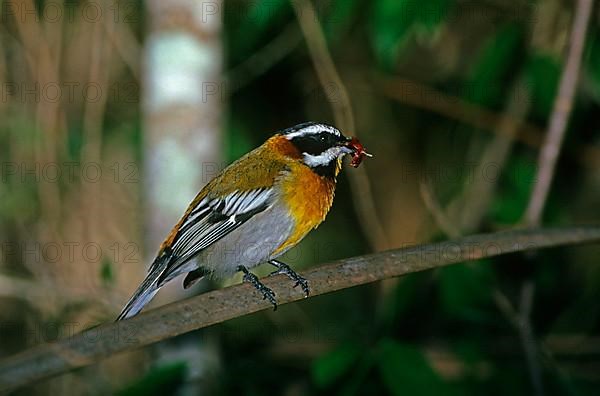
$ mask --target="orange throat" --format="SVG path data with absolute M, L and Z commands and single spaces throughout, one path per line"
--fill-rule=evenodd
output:
M 295 245 L 308 234 L 307 233 L 322 223 L 330 209 L 333 201 L 336 183 L 335 179 L 319 176 L 308 167 L 298 162 L 288 177 L 281 181 L 281 185 L 284 202 L 288 205 L 290 213 L 295 223 L 295 227 L 290 237 L 280 246 L 276 249 L 275 254 L 282 253 Z

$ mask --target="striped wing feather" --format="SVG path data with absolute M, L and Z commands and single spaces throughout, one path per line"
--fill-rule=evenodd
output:
M 253 216 L 267 209 L 271 203 L 272 189 L 268 188 L 260 188 L 246 191 L 236 191 L 220 198 L 205 197 L 191 210 L 180 224 L 172 243 L 165 253 L 171 255 L 170 263 L 160 278 L 158 283 L 159 287 L 167 281 L 180 274 L 182 266 L 199 253 L 230 233 L 246 222 Z

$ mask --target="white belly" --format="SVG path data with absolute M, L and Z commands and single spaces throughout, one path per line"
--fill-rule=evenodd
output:
M 200 266 L 212 272 L 214 277 L 219 278 L 232 276 L 240 265 L 250 268 L 254 267 L 276 257 L 272 254 L 279 246 L 289 238 L 295 226 L 293 219 L 287 215 L 287 209 L 279 204 L 253 216 L 250 220 L 197 255 L 194 261 L 195 269 Z

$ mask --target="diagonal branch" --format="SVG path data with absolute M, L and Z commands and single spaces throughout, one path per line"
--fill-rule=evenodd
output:
M 567 128 L 570 115 L 572 110 L 586 36 L 593 9 L 593 0 L 578 0 L 576 7 L 566 64 L 560 80 L 558 91 L 549 123 L 548 130 L 538 160 L 539 167 L 537 178 L 525 216 L 525 221 L 528 226 L 536 226 L 540 224 L 542 215 L 554 175 L 557 162 Z
M 355 130 L 355 122 L 350 97 L 346 87 L 339 75 L 328 48 L 315 8 L 309 0 L 297 0 L 292 2 L 300 27 L 304 35 L 312 62 L 320 83 L 332 108 L 336 125 L 342 130 L 360 137 Z M 390 246 L 383 224 L 374 205 L 373 194 L 364 165 L 348 175 L 356 205 L 358 219 L 368 239 L 371 246 L 374 250 L 381 250 Z
M 241 284 L 210 292 L 149 311 L 126 321 L 104 324 L 55 343 L 42 345 L 8 358 L 0 362 L 0 391 L 14 388 L 96 362 L 113 354 L 137 348 L 188 332 L 269 308 L 270 303 L 259 298 L 251 285 Z M 410 273 L 436 268 L 455 263 L 529 250 L 565 245 L 600 242 L 600 226 L 521 230 L 476 235 L 444 242 L 409 247 L 342 260 L 307 271 L 304 275 L 311 284 L 311 297 Z M 292 289 L 287 278 L 283 276 L 264 279 L 265 284 L 276 292 L 280 305 L 303 299 L 304 295 L 301 290 Z

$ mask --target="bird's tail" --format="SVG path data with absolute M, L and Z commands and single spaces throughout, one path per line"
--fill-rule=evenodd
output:
M 138 314 L 142 310 L 145 305 L 149 303 L 158 291 L 160 287 L 158 284 L 159 279 L 166 269 L 168 262 L 168 257 L 162 256 L 156 258 L 150 269 L 149 273 L 125 306 L 116 320 L 118 321 L 129 318 Z

